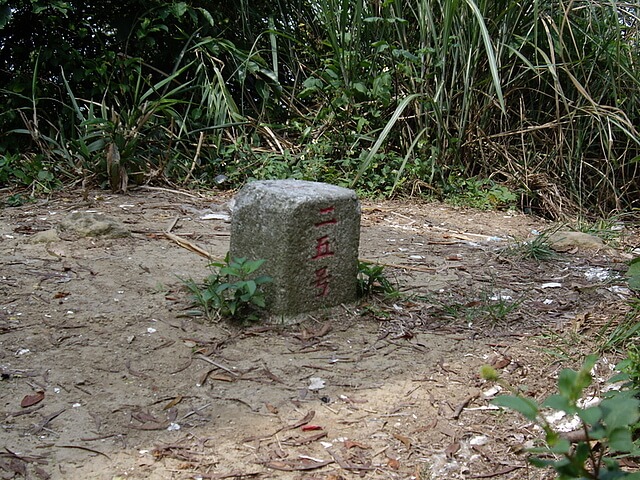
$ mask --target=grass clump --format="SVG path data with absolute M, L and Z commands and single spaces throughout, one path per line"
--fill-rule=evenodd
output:
M 538 262 L 548 261 L 556 259 L 558 255 L 551 247 L 549 240 L 549 235 L 546 233 L 542 233 L 528 240 L 517 242 L 516 244 L 506 248 L 503 253 L 518 259 L 531 260 Z

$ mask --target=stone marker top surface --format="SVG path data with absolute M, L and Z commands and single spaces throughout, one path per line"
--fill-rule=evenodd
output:
M 236 207 L 244 201 L 252 203 L 263 198 L 268 198 L 269 202 L 273 207 L 278 208 L 277 204 L 281 201 L 291 206 L 329 199 L 357 199 L 356 195 L 354 191 L 346 188 L 324 183 L 308 181 L 287 179 L 289 180 L 269 180 L 255 181 L 244 186 L 241 191 L 242 195 L 236 196 Z

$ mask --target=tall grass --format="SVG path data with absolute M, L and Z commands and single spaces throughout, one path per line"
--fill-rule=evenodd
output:
M 444 195 L 468 176 L 503 183 L 520 195 L 522 205 L 553 217 L 583 212 L 606 214 L 613 210 L 638 207 L 640 151 L 640 25 L 638 0 L 630 2 L 583 0 L 412 0 L 286 0 L 226 2 L 217 12 L 182 4 L 162 4 L 163 17 L 146 12 L 133 27 L 138 38 L 165 35 L 174 55 L 166 59 L 158 48 L 150 50 L 151 58 L 117 56 L 106 62 L 114 72 L 96 72 L 101 83 L 100 97 L 73 81 L 56 86 L 65 98 L 36 98 L 40 87 L 56 80 L 50 76 L 24 88 L 24 93 L 0 92 L 17 104 L 27 127 L 12 132 L 48 135 L 38 137 L 30 147 L 82 160 L 84 169 L 99 169 L 106 162 L 108 139 L 122 133 L 126 157 L 151 180 L 191 182 L 224 173 L 239 183 L 250 177 L 292 177 L 329 181 L 388 195 L 421 190 Z M 46 107 L 54 102 L 66 104 L 65 120 L 48 117 Z M 105 121 L 78 119 L 92 111 Z
M 318 35 L 326 39 L 323 64 L 309 67 L 311 74 L 303 94 L 316 93 L 314 120 L 340 126 L 340 137 L 353 147 L 363 148 L 353 182 L 379 163 L 380 153 L 398 152 L 404 160 L 396 171 L 396 187 L 404 177 L 417 176 L 435 187 L 445 185 L 460 175 L 478 175 L 504 181 L 522 192 L 523 202 L 531 203 L 553 217 L 587 208 L 602 213 L 631 206 L 640 192 L 637 177 L 640 138 L 639 67 L 638 4 L 586 0 L 568 2 L 536 0 L 526 6 L 513 0 L 425 0 L 376 2 L 361 0 L 320 0 L 310 2 L 316 25 L 325 29 Z M 387 75 L 389 91 L 375 91 Z M 315 142 L 330 131 L 330 126 L 320 130 Z M 346 147 L 340 154 L 354 154 Z

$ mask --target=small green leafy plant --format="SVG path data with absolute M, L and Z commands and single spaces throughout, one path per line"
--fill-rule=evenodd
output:
M 546 447 L 530 449 L 531 453 L 538 454 L 529 459 L 534 466 L 541 468 L 551 467 L 556 471 L 558 480 L 579 479 L 608 480 L 617 479 L 640 479 L 640 473 L 633 473 L 622 471 L 618 459 L 623 456 L 636 455 L 640 454 L 640 450 L 633 440 L 632 433 L 640 418 L 640 401 L 635 396 L 638 392 L 626 384 L 621 390 L 612 390 L 604 394 L 605 398 L 598 405 L 585 406 L 581 401 L 584 391 L 591 385 L 592 377 L 591 372 L 597 360 L 597 356 L 588 356 L 580 370 L 565 369 L 560 374 L 558 380 L 558 393 L 550 396 L 541 403 L 510 387 L 500 380 L 495 370 L 488 366 L 483 367 L 481 373 L 485 379 L 497 381 L 511 390 L 514 394 L 496 397 L 491 403 L 514 410 L 541 427 L 545 435 Z M 575 415 L 580 421 L 579 439 L 572 441 L 563 435 L 544 417 L 547 410 L 566 412 L 567 415 Z
M 397 290 L 384 274 L 384 265 L 374 264 L 367 262 L 359 261 L 358 268 L 357 283 L 358 281 L 358 297 L 364 297 L 372 295 L 380 293 L 387 295 L 392 296 L 399 294 Z
M 185 284 L 192 295 L 194 303 L 200 308 L 202 313 L 209 319 L 217 319 L 223 317 L 244 322 L 258 320 L 257 310 L 265 307 L 265 297 L 262 286 L 271 282 L 271 278 L 267 276 L 255 276 L 256 272 L 266 260 L 249 260 L 245 258 L 230 258 L 228 253 L 223 262 L 212 262 L 209 266 L 213 272 L 206 278 L 202 286 L 189 279 Z

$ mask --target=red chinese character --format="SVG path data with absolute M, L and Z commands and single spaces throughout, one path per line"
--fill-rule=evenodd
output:
M 313 259 L 326 258 L 324 257 L 333 256 L 336 252 L 331 251 L 329 243 L 329 236 L 324 236 L 317 239 L 316 254 L 311 258 Z
M 323 267 L 316 270 L 315 273 L 316 277 L 315 282 L 315 287 L 319 289 L 317 297 L 326 297 L 329 292 L 329 280 L 330 276 L 328 272 L 328 267 Z
M 326 225 L 334 224 L 338 223 L 336 218 L 332 218 L 327 220 L 326 220 L 313 224 L 317 227 L 325 226 Z M 333 213 L 334 211 L 334 207 L 332 206 L 333 207 L 329 207 L 322 209 L 320 209 L 319 212 L 322 215 L 328 215 Z

